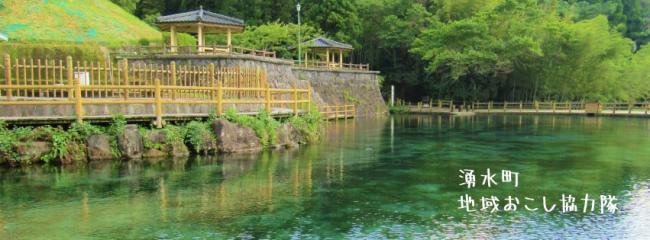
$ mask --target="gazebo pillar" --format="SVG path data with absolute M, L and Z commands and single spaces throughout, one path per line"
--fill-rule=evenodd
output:
M 309 52 L 305 51 L 304 56 L 304 66 L 306 67 L 307 66 L 308 58 L 308 53 Z
M 228 52 L 231 52 L 232 50 L 232 32 L 230 28 L 227 31 L 227 44 Z
M 176 30 L 176 26 L 174 25 L 173 24 L 170 28 L 170 44 L 171 46 L 170 51 L 174 53 L 175 51 L 176 53 L 177 41 Z
M 200 24 L 198 25 L 197 36 L 198 48 L 198 52 L 203 52 L 204 42 L 203 26 Z
M 330 68 L 330 51 L 328 48 L 326 51 L 326 62 L 327 68 Z
M 341 50 L 339 50 L 339 68 L 343 68 L 343 51 Z

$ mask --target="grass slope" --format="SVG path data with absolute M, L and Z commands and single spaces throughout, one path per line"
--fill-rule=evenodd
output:
M 108 0 L 0 0 L 0 32 L 7 33 L 10 41 L 29 42 L 61 42 L 84 43 L 93 42 L 108 45 L 118 45 L 128 43 L 133 44 L 142 39 L 147 39 L 151 41 L 161 41 L 162 37 L 160 32 L 140 20 Z

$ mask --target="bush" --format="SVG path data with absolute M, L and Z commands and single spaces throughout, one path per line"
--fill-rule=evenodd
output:
M 306 137 L 309 142 L 317 142 L 320 138 L 324 121 L 320 113 L 316 107 L 312 106 L 311 107 L 310 111 L 306 114 L 302 116 L 294 116 L 288 119 L 288 123 L 301 132 Z
M 86 43 L 87 44 L 77 44 L 63 43 L 59 44 L 55 43 L 13 43 L 0 43 L 0 55 L 10 54 L 12 61 L 17 58 L 21 59 L 24 58 L 29 60 L 30 58 L 39 59 L 61 60 L 65 61 L 67 56 L 71 56 L 74 61 L 103 61 L 106 57 L 99 45 Z
M 186 143 L 190 145 L 193 151 L 197 153 L 207 153 L 207 149 L 203 149 L 206 143 L 206 140 L 215 141 L 215 137 L 211 130 L 209 122 L 192 121 L 186 125 Z
M 245 115 L 237 114 L 236 109 L 231 108 L 226 111 L 225 115 L 225 119 L 232 122 L 252 129 L 260 139 L 260 141 L 264 147 L 268 147 L 276 142 L 276 128 L 281 124 L 271 116 L 268 112 L 264 111 L 260 111 L 258 115 L 255 117 Z

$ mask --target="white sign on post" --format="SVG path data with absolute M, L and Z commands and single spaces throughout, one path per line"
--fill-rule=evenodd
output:
M 90 77 L 89 72 L 74 72 L 74 77 L 75 79 L 79 79 L 80 85 L 90 85 Z

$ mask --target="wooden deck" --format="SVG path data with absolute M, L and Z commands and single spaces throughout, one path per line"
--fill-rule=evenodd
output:
M 456 105 L 451 101 L 435 101 L 437 102 L 426 103 L 408 104 L 408 113 L 419 113 L 440 114 L 461 116 L 465 116 L 477 114 L 536 114 L 559 115 L 581 115 L 614 116 L 637 117 L 650 117 L 650 103 L 645 102 L 637 103 L 602 103 L 600 112 L 596 114 L 588 113 L 585 109 L 585 103 L 579 102 L 481 102 Z

